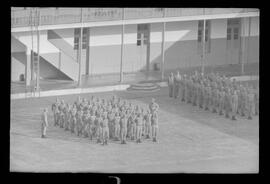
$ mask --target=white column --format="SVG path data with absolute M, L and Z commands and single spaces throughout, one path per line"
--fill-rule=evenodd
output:
M 164 76 L 165 62 L 165 49 L 164 51 L 165 47 L 164 49 L 165 45 L 165 38 L 166 24 L 167 23 L 163 22 L 162 37 L 162 49 L 161 47 L 162 53 L 162 62 L 161 71 L 162 69 L 161 73 L 162 71 L 161 75 L 162 73 L 161 79 L 164 80 Z M 164 7 L 163 12 L 163 17 L 165 17 L 165 10 L 166 10 Z
M 249 25 L 248 30 L 248 37 L 247 50 L 247 63 L 249 63 L 249 53 L 250 41 L 251 27 L 251 17 L 247 18 L 249 19 L 248 27 Z
M 39 91 L 40 83 L 40 60 L 39 53 L 40 39 L 39 40 L 40 36 L 40 33 L 38 29 L 37 31 L 37 68 L 38 66 L 37 71 L 37 80 L 36 78 L 37 82 L 36 80 L 37 87 L 36 85 L 38 91 Z
M 165 53 L 164 49 L 165 45 L 165 26 L 166 28 L 165 22 L 163 22 L 162 37 L 162 68 L 161 66 L 162 70 L 162 81 L 164 79 L 164 75 L 165 61 Z
M 79 44 L 78 49 L 78 56 L 79 70 L 78 82 L 78 86 L 82 85 L 81 84 L 81 57 L 82 53 L 81 55 L 82 51 L 81 53 L 82 49 L 82 41 L 83 27 L 81 27 L 80 30 Z
M 246 18 L 242 18 L 241 21 L 241 75 L 244 75 L 244 66 L 246 55 L 246 45 L 245 47 L 246 42 L 245 39 L 246 41 L 245 35 L 246 37 Z
M 31 83 L 31 49 L 27 48 L 25 55 L 26 53 L 26 58 L 25 73 L 25 82 L 26 86 L 29 86 Z
M 120 69 L 120 82 L 123 82 L 123 54 L 124 40 L 124 31 L 125 33 L 124 26 L 124 22 L 122 25 L 121 41 L 121 54 Z M 124 7 L 122 10 L 122 20 L 124 20 Z
M 205 52 L 205 34 L 206 22 L 204 18 L 203 23 L 203 30 L 202 45 L 202 62 L 201 60 L 202 64 L 201 69 L 201 73 L 205 74 L 204 73 L 204 66 Z

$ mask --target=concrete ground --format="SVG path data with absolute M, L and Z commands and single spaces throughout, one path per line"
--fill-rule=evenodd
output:
M 40 116 L 43 107 L 50 107 L 52 102 L 55 101 L 55 97 L 46 97 L 42 98 L 11 100 L 10 157 L 10 165 L 11 171 L 37 172 L 99 172 L 140 173 L 224 173 L 257 173 L 259 169 L 259 120 L 257 116 L 250 120 L 239 117 L 237 121 L 233 121 L 190 105 L 168 97 L 166 88 L 162 88 L 159 92 L 130 92 L 126 91 L 99 93 L 94 96 L 108 97 L 114 94 L 131 101 L 145 106 L 150 102 L 152 97 L 155 97 L 160 106 L 159 117 L 159 134 L 158 143 L 151 142 L 150 140 L 145 140 L 140 144 L 129 141 L 127 145 L 122 145 L 118 142 L 110 141 L 108 146 L 103 146 L 87 139 L 78 137 L 58 127 L 53 126 L 51 110 L 49 114 L 49 126 L 47 134 L 48 139 L 40 139 L 41 129 Z M 77 97 L 77 95 L 67 95 L 60 97 L 69 102 L 73 102 Z M 80 96 L 89 98 L 92 94 L 85 94 Z

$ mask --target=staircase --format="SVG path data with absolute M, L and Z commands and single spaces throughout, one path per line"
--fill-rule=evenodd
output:
M 40 77 L 44 79 L 57 79 L 66 80 L 70 80 L 72 79 L 60 70 L 58 69 L 45 59 L 41 56 L 40 57 Z M 25 65 L 25 53 L 12 53 L 11 56 L 24 65 Z
M 73 49 L 73 47 L 59 35 L 54 31 L 52 30 L 48 30 L 47 33 L 47 38 L 49 42 L 53 44 L 53 45 L 64 53 L 68 56 L 70 56 L 76 63 L 77 59 L 77 55 L 76 53 L 77 51 Z
M 64 52 L 57 47 L 49 41 L 47 39 L 47 34 L 45 38 L 43 35 L 40 38 L 40 44 L 41 42 L 40 49 L 41 66 L 40 68 L 44 67 L 48 69 L 48 74 L 49 72 L 52 76 L 49 78 L 59 77 L 62 79 L 67 79 L 75 81 L 79 80 L 78 79 L 78 73 L 79 65 L 73 57 L 75 57 L 65 54 L 68 52 Z M 13 36 L 17 41 L 29 48 L 32 48 L 31 43 L 29 40 L 32 37 L 28 36 L 28 39 L 21 37 L 23 38 L 17 38 Z M 54 51 L 47 52 L 46 49 L 50 48 Z M 44 70 L 44 72 L 44 76 L 49 77 L 47 73 L 46 75 Z

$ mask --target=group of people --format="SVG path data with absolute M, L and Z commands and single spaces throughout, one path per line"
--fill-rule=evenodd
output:
M 225 76 L 221 76 L 217 73 L 211 73 L 207 74 L 199 73 L 196 70 L 194 74 L 188 75 L 180 75 L 179 70 L 175 76 L 172 72 L 168 79 L 169 92 L 169 96 L 173 98 L 180 98 L 180 100 L 184 102 L 193 104 L 194 106 L 198 106 L 203 109 L 208 110 L 214 113 L 218 113 L 220 115 L 225 115 L 226 118 L 230 118 L 235 121 L 237 115 L 251 119 L 255 115 L 259 115 L 259 91 L 258 86 L 252 86 L 247 83 L 244 85 L 238 82 L 234 79 L 232 80 Z
M 115 96 L 108 99 L 101 98 L 93 96 L 88 100 L 79 96 L 76 101 L 72 104 L 67 103 L 63 100 L 56 99 L 56 102 L 52 104 L 52 109 L 54 117 L 54 125 L 76 134 L 78 136 L 87 137 L 91 140 L 95 140 L 103 145 L 107 145 L 109 139 L 116 141 L 121 141 L 121 144 L 126 144 L 126 140 L 129 139 L 138 143 L 142 142 L 143 138 L 148 139 L 152 138 L 153 142 L 157 142 L 158 126 L 158 112 L 159 106 L 155 101 L 155 99 L 152 100 L 148 107 L 144 108 Z

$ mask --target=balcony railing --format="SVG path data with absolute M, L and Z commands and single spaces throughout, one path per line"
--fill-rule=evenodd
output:
M 44 25 L 67 24 L 84 22 L 107 21 L 118 20 L 122 20 L 123 16 L 123 8 L 40 8 L 36 9 L 30 8 L 22 9 L 24 8 L 12 8 L 11 15 L 11 27 L 27 27 L 31 25 Z M 164 8 L 124 8 L 124 20 L 133 19 L 155 18 L 168 17 L 176 17 L 187 16 L 206 15 L 222 14 L 235 13 L 243 13 L 250 12 L 259 11 L 258 9 L 244 8 Z

